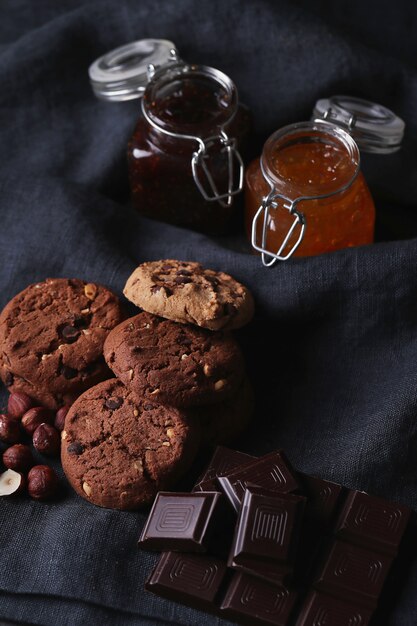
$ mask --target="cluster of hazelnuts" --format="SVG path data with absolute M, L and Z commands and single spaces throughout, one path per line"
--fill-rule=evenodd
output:
M 2 455 L 2 464 L 6 470 L 0 472 L 0 496 L 20 493 L 27 489 L 28 494 L 35 500 L 46 500 L 54 496 L 58 487 L 58 478 L 54 470 L 47 465 L 35 465 L 31 447 L 28 443 L 21 442 L 31 437 L 33 446 L 40 454 L 48 456 L 58 456 L 60 452 L 60 433 L 64 427 L 65 417 L 69 409 L 68 405 L 63 407 L 55 413 L 41 406 L 36 406 L 33 400 L 27 394 L 18 392 L 10 395 L 8 400 L 7 413 L 0 414 L 0 441 L 9 445 Z

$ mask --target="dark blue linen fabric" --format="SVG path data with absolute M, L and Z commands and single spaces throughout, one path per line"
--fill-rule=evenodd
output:
M 77 277 L 104 283 L 120 294 L 128 274 L 141 261 L 169 257 L 193 260 L 230 273 L 250 286 L 256 300 L 256 319 L 238 334 L 257 397 L 256 419 L 240 448 L 255 454 L 283 446 L 296 468 L 417 507 L 417 219 L 417 78 L 415 29 L 417 9 L 405 3 L 354 3 L 216 0 L 136 1 L 3 0 L 0 9 L 0 307 L 29 283 L 51 276 Z M 221 68 L 236 80 L 242 99 L 254 112 L 255 130 L 250 153 L 257 154 L 267 136 L 279 126 L 309 118 L 315 99 L 342 91 L 388 104 L 408 122 L 404 152 L 393 160 L 395 168 L 368 165 L 377 200 L 379 234 L 389 241 L 314 258 L 292 261 L 266 271 L 257 257 L 247 254 L 239 240 L 216 239 L 141 218 L 128 205 L 129 193 L 125 157 L 126 144 L 138 114 L 138 101 L 114 105 L 95 100 L 86 75 L 89 64 L 106 50 L 143 36 L 174 39 L 183 58 Z M 137 550 L 135 544 L 146 514 L 97 509 L 64 488 L 61 498 L 46 505 L 23 498 L 0 500 L 0 618 L 47 626 L 98 624 L 113 626 L 164 625 L 203 626 L 225 622 L 144 593 L 143 584 L 157 557 Z M 417 622 L 417 561 L 413 560 L 392 607 L 376 623 L 382 626 L 414 626 Z

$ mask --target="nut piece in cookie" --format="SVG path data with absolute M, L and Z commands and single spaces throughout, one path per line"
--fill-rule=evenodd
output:
M 200 441 L 200 428 L 198 420 L 189 420 L 184 413 L 177 409 L 152 403 L 147 400 L 138 401 L 128 388 L 116 379 L 110 379 L 90 389 L 77 399 L 67 414 L 61 449 L 62 466 L 71 485 L 79 495 L 95 505 L 114 509 L 133 510 L 151 502 L 159 490 L 171 487 L 190 466 L 197 453 Z
M 223 272 L 206 269 L 199 263 L 174 260 L 162 260 L 144 263 L 138 266 L 127 280 L 124 290 L 125 296 L 135 304 L 146 311 L 177 322 L 188 323 L 212 330 L 229 330 L 241 327 L 248 323 L 253 316 L 254 306 L 252 295 L 248 289 L 229 275 Z
M 105 342 L 104 351 L 106 362 L 120 380 L 129 387 L 138 398 L 145 398 L 155 402 L 181 407 L 201 406 L 218 403 L 234 394 L 242 381 L 244 370 L 243 356 L 237 343 L 231 334 L 220 331 L 216 333 L 191 325 L 181 324 L 144 312 L 125 321 L 111 332 Z
M 54 410 L 64 404 L 69 404 L 86 389 L 100 381 L 108 378 L 110 374 L 102 356 L 102 349 L 107 333 L 122 321 L 123 315 L 117 296 L 103 286 L 76 279 L 59 279 L 46 280 L 29 286 L 10 301 L 0 314 L 0 341 L 2 348 L 0 355 L 0 376 L 10 392 L 22 392 L 32 399 L 32 406 L 39 404 Z

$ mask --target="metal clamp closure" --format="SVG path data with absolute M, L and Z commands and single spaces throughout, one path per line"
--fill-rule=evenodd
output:
M 199 150 L 193 153 L 191 164 L 193 177 L 197 187 L 206 201 L 218 201 L 222 206 L 226 207 L 231 205 L 233 200 L 233 196 L 241 192 L 243 188 L 244 170 L 243 160 L 236 147 L 236 142 L 234 138 L 229 138 L 225 131 L 221 130 L 219 135 L 203 140 L 197 137 L 194 138 L 199 144 Z M 209 149 L 214 146 L 219 141 L 221 146 L 220 154 L 226 154 L 227 158 L 228 180 L 226 192 L 220 192 L 216 183 L 210 170 L 210 158 Z M 236 164 L 238 168 L 238 176 L 235 176 Z M 202 182 L 205 177 L 206 185 Z M 237 183 L 235 186 L 235 179 Z
M 262 262 L 265 267 L 269 267 L 275 264 L 277 260 L 282 261 L 286 261 L 292 256 L 303 240 L 306 226 L 306 220 L 304 214 L 296 209 L 296 207 L 300 199 L 291 200 L 272 189 L 268 195 L 263 198 L 262 202 L 253 219 L 252 224 L 251 242 L 254 249 L 261 253 Z M 267 241 L 267 233 L 270 208 L 278 208 L 277 198 L 283 200 L 283 208 L 288 210 L 294 218 L 283 240 L 276 253 L 272 252 L 266 248 Z M 285 255 L 283 253 L 298 224 L 300 227 L 297 239 L 289 251 Z M 263 215 L 261 245 L 258 245 L 257 238 L 257 226 L 262 214 Z

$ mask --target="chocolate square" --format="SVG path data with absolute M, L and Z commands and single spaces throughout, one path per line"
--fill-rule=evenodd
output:
M 349 598 L 351 602 L 374 608 L 377 604 L 378 599 L 393 559 L 389 556 L 378 552 L 371 551 L 356 545 L 349 544 L 343 541 L 334 541 L 327 556 L 319 576 L 316 580 L 314 586 L 318 589 L 345 599 Z
M 174 493 L 168 492 L 159 492 L 156 497 L 153 506 L 140 536 L 139 545 L 145 549 L 154 550 L 164 550 L 196 552 L 203 552 L 207 550 L 209 540 L 218 520 L 221 510 L 223 495 L 217 492 Z
M 230 472 L 235 469 L 244 465 L 256 459 L 256 457 L 234 450 L 221 446 L 217 446 L 204 473 L 199 479 L 192 491 L 208 491 L 217 490 L 218 488 L 216 481 L 216 477 Z
M 274 565 L 281 571 L 291 571 L 302 515 L 305 503 L 304 497 L 287 494 L 282 494 L 257 487 L 250 486 L 246 489 L 240 512 L 230 555 L 231 561 L 241 565 L 248 565 L 256 570 L 256 563 Z
M 305 514 L 311 521 L 321 525 L 329 525 L 333 520 L 345 489 L 340 485 L 330 481 L 300 473 L 299 474 L 303 493 L 307 498 Z
M 243 573 L 236 572 L 230 583 L 220 607 L 223 616 L 249 626 L 260 624 L 275 626 L 287 626 L 297 597 L 297 593 L 284 586 L 279 586 L 271 584 Z
M 358 491 L 352 491 L 348 496 L 337 523 L 335 531 L 336 535 L 342 539 L 377 550 L 381 550 L 389 554 L 395 555 L 409 521 L 410 511 L 407 507 Z
M 365 608 L 350 603 L 348 596 L 345 601 L 320 592 L 313 592 L 309 594 L 300 610 L 296 626 L 367 626 L 371 618 L 372 612 Z
M 166 552 L 161 554 L 161 558 L 145 585 L 146 589 L 160 596 L 179 602 L 183 602 L 195 608 L 210 611 L 216 611 L 216 599 L 222 582 L 226 573 L 226 564 L 220 560 L 209 555 Z
M 254 485 L 282 493 L 289 493 L 298 489 L 300 485 L 296 478 L 295 473 L 286 457 L 282 451 L 275 451 L 271 453 L 243 466 L 243 467 L 217 478 L 218 483 L 225 494 L 229 499 L 233 507 L 238 511 L 244 495 L 245 490 L 249 484 Z

